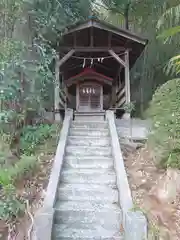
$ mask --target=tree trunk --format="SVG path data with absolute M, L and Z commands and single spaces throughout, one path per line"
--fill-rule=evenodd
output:
M 125 27 L 128 31 L 129 29 L 129 12 L 131 3 L 127 3 L 126 8 L 125 6 L 124 13 L 125 23 Z

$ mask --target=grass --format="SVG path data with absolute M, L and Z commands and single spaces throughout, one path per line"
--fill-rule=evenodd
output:
M 0 150 L 4 148 L 4 152 L 0 152 L 0 188 L 1 186 L 0 195 L 1 198 L 0 203 L 0 220 L 8 222 L 17 217 L 23 214 L 25 207 L 25 199 L 22 199 L 18 194 L 17 196 L 18 187 L 17 183 L 22 181 L 26 183 L 25 179 L 30 180 L 40 173 L 39 171 L 46 171 L 46 168 L 41 166 L 46 164 L 47 157 L 50 155 L 51 157 L 55 153 L 59 135 L 60 129 L 60 125 L 53 125 L 49 126 L 45 125 L 44 126 L 40 126 L 28 127 L 28 129 L 25 129 L 21 139 L 23 148 L 23 153 L 19 159 L 15 158 L 10 152 L 8 144 L 2 140 L 0 143 Z M 29 148 L 29 144 L 34 147 Z M 43 173 L 46 177 L 47 173 Z M 26 187 L 24 185 L 24 190 Z

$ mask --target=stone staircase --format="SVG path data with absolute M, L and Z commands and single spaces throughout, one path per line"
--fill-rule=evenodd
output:
M 122 222 L 122 215 L 118 200 L 118 190 L 116 184 L 116 176 L 113 165 L 113 161 L 111 145 L 109 134 L 108 124 L 105 120 L 99 121 L 85 121 L 75 120 L 77 121 L 72 121 L 67 141 L 66 151 L 65 154 L 60 178 L 55 205 L 55 210 L 52 233 L 52 240 L 68 240 L 73 239 L 86 240 L 97 239 L 108 240 L 113 239 L 120 240 L 125 239 L 120 231 L 120 227 Z

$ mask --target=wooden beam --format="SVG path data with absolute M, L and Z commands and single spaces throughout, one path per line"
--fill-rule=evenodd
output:
M 128 49 L 125 53 L 125 61 L 126 65 L 125 70 L 125 82 L 126 98 L 126 104 L 130 103 L 130 76 L 129 61 L 129 53 Z
M 109 50 L 113 50 L 115 52 L 123 52 L 127 50 L 127 48 L 121 47 L 93 47 L 89 46 L 89 47 L 84 46 L 81 46 L 73 48 L 74 51 L 79 52 L 108 52 Z M 59 50 L 62 51 L 71 51 L 72 49 L 72 47 L 59 47 Z M 130 48 L 129 51 L 131 50 Z
M 74 48 L 73 50 L 72 48 L 66 55 L 62 57 L 63 58 L 59 60 L 57 64 L 57 67 L 61 67 L 61 65 L 67 61 L 75 52 Z
M 102 65 L 101 63 L 95 62 L 94 61 L 94 65 L 98 67 L 102 68 L 110 72 L 114 72 L 113 71 L 112 69 L 107 67 L 107 66 Z
M 103 69 L 108 71 L 109 72 L 113 73 L 113 70 L 112 69 L 107 67 L 108 66 L 105 66 L 102 64 L 98 62 L 94 62 L 94 66 L 96 66 Z M 70 71 L 74 69 L 82 68 L 82 63 L 76 65 L 75 64 L 71 65 L 68 67 L 68 71 Z
M 111 54 L 109 55 L 112 55 L 119 63 L 125 67 L 126 67 L 126 62 L 125 62 L 112 50 L 107 51 Z
M 76 47 L 77 45 L 77 41 L 76 32 L 74 32 L 73 35 L 73 42 L 74 40 L 73 46 Z
M 103 99 L 103 86 L 101 85 L 100 98 L 100 110 L 103 110 L 103 102 L 104 104 Z
M 125 96 L 119 100 L 116 104 L 116 105 L 118 108 L 122 106 L 126 101 Z
M 111 48 L 111 44 L 112 36 L 112 32 L 109 32 L 108 35 L 108 47 Z
M 114 107 L 116 103 L 116 84 L 115 80 L 113 80 L 112 87 L 111 95 L 112 93 L 111 98 L 111 106 Z
M 93 27 L 94 27 L 104 30 L 109 31 L 115 34 L 123 37 L 134 41 L 140 43 L 144 45 L 146 45 L 147 42 L 148 41 L 134 34 L 127 30 L 115 27 L 109 25 L 109 27 L 104 24 L 99 23 L 94 21 L 93 23 Z
M 117 81 L 121 67 L 121 64 L 117 72 L 116 76 L 113 80 L 112 89 L 111 104 L 113 107 L 116 103 L 116 93 Z
M 91 19 L 90 21 L 86 21 L 86 22 L 80 25 L 78 25 L 78 26 L 68 30 L 67 28 L 67 31 L 62 35 L 66 35 L 72 33 L 76 31 L 79 31 L 84 29 L 89 28 L 93 26 Z
M 85 80 L 89 80 L 90 77 L 88 76 L 82 76 L 84 77 L 80 77 L 77 79 L 72 79 L 74 80 L 70 79 L 67 79 L 65 82 L 65 83 L 67 86 L 68 87 L 72 85 L 72 84 L 76 84 L 78 79 L 78 82 L 81 82 Z M 95 78 L 91 77 L 92 80 L 95 80 L 101 83 L 103 82 L 104 83 L 111 86 L 112 84 L 112 82 L 108 80 L 102 79 L 101 77 L 97 77 Z
M 111 32 L 115 34 L 140 43 L 144 45 L 146 45 L 147 41 L 148 40 L 144 39 L 141 37 L 132 33 L 129 31 L 119 28 L 116 27 L 109 24 L 106 24 L 95 21 L 90 20 L 83 23 L 66 31 L 63 35 L 63 36 L 71 33 L 92 27 L 93 27 L 108 31 L 109 32 Z
M 78 111 L 79 107 L 79 84 L 77 84 L 76 87 L 76 111 Z
M 125 94 L 125 88 L 120 89 L 122 90 L 117 94 L 117 99 L 120 99 L 123 94 Z
M 90 46 L 93 47 L 94 45 L 94 32 L 92 26 L 90 29 Z

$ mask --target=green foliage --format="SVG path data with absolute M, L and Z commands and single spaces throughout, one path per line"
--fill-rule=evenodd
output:
M 161 166 L 166 167 L 180 168 L 180 157 L 179 159 L 180 151 L 180 113 L 179 109 L 180 99 L 180 77 L 169 81 L 157 90 L 156 91 L 151 102 L 150 107 L 148 111 L 148 115 L 152 118 L 153 122 L 152 134 L 149 139 L 150 144 L 152 145 L 156 156 Z M 163 31 L 157 38 L 162 38 L 169 42 L 169 45 L 173 39 L 176 38 L 179 31 L 179 26 L 173 26 L 179 23 L 179 9 L 180 5 L 175 6 L 165 11 L 158 23 L 158 28 L 166 27 L 166 23 L 170 24 L 170 28 Z M 165 68 L 165 73 L 169 75 L 169 74 L 179 76 L 180 70 L 180 55 L 175 55 L 177 56 L 171 58 Z
M 177 77 L 180 73 L 180 55 L 177 55 L 170 59 L 169 63 L 168 63 L 166 67 L 165 65 L 165 70 L 168 75 L 177 75 Z
M 180 113 L 179 109 L 180 101 L 180 79 L 174 79 L 169 81 L 156 90 L 156 91 L 150 104 L 149 110 L 147 112 L 148 117 L 152 118 L 152 132 L 149 138 L 149 142 L 153 147 L 154 153 L 156 158 L 160 164 L 164 167 L 169 167 L 180 168 Z
M 8 185 L 4 187 L 3 190 L 0 195 L 1 196 L 0 201 L 0 219 L 5 221 L 7 222 L 11 220 L 13 220 L 23 213 L 25 209 L 25 205 L 24 204 L 16 195 L 15 188 L 12 186 L 14 185 Z
M 91 11 L 91 5 L 93 0 L 65 0 L 25 0 L 26 3 L 29 9 L 29 13 L 31 17 L 32 21 L 32 26 L 38 37 L 47 41 L 52 45 L 56 46 L 57 42 L 56 41 L 60 38 L 62 31 L 68 25 L 78 21 L 86 18 L 90 15 Z
M 23 8 L 23 0 L 13 0 L 9 1 L 5 0 L 1 0 L 0 3 L 0 27 L 1 25 L 0 32 L 0 36 L 3 37 L 11 37 L 13 32 L 15 23 L 17 19 L 19 19 L 20 16 L 22 12 Z
M 52 137 L 56 129 L 55 125 L 50 126 L 46 125 L 32 126 L 33 120 L 44 116 L 45 108 L 53 106 L 54 73 L 52 67 L 56 51 L 52 48 L 56 48 L 56 43 L 60 38 L 63 29 L 68 25 L 76 21 L 84 19 L 91 14 L 91 1 L 77 0 L 70 1 L 66 0 L 43 0 L 13 0 L 9 1 L 3 0 L 0 3 L 0 100 L 0 132 L 3 137 L 0 142 L 0 187 L 3 187 L 0 193 L 0 218 L 6 221 L 12 219 L 20 214 L 24 209 L 24 204 L 16 197 L 15 189 L 8 188 L 24 177 L 34 172 L 39 163 L 35 154 L 37 147 L 45 142 L 45 140 Z M 20 41 L 14 40 L 13 34 L 17 20 L 23 25 L 28 20 L 31 26 L 32 38 L 32 46 Z M 20 154 L 14 154 L 13 148 L 20 149 Z M 35 60 L 31 56 L 35 53 Z
M 162 30 L 163 29 L 168 28 L 169 30 L 172 26 L 177 25 L 180 23 L 180 5 L 178 2 L 178 4 L 174 6 L 167 9 L 166 9 L 158 21 L 157 26 L 157 28 Z
M 146 37 L 149 41 L 147 47 L 134 66 L 131 71 L 131 100 L 136 102 L 136 110 L 142 114 L 147 107 L 149 102 L 152 98 L 153 93 L 157 87 L 169 80 L 169 78 L 163 70 L 164 66 L 169 62 L 169 59 L 176 55 L 179 50 L 179 34 L 172 38 L 170 44 L 166 40 L 165 44 L 159 39 L 157 39 L 157 35 L 160 35 L 168 27 L 173 27 L 176 21 L 176 26 L 180 21 L 178 9 L 179 1 L 177 0 L 148 0 L 144 1 L 140 0 L 131 0 L 127 1 L 123 0 L 115 0 L 111 1 L 107 0 L 103 0 L 104 6 L 100 8 L 104 10 L 102 18 L 112 23 L 118 27 L 125 27 L 125 19 L 124 15 L 126 7 L 129 3 L 128 20 L 129 29 L 143 37 Z M 169 13 L 173 12 L 173 18 Z M 168 21 L 166 24 L 163 22 Z M 168 14 L 165 14 L 166 10 Z M 174 79 L 175 75 L 172 76 Z
M 35 154 L 35 150 L 37 149 L 39 145 L 44 143 L 46 139 L 53 137 L 53 138 L 57 137 L 57 127 L 59 133 L 59 126 L 55 125 L 42 125 L 36 126 L 28 126 L 23 128 L 21 139 L 21 143 L 23 148 L 22 151 L 26 154 L 21 155 L 20 159 L 15 159 L 13 158 L 11 163 L 7 164 L 8 158 L 13 155 L 9 155 L 9 145 L 4 142 L 0 143 L 0 187 L 1 187 L 0 194 L 0 219 L 6 221 L 12 220 L 20 215 L 24 213 L 25 207 L 24 202 L 20 200 L 16 194 L 14 186 L 18 180 L 19 182 L 23 178 L 30 178 L 38 168 L 40 163 L 40 159 L 38 159 L 36 155 L 31 154 Z M 1 152 L 2 148 L 4 152 Z M 33 156 L 26 156 L 31 155 Z
M 38 162 L 37 157 L 33 156 L 30 156 L 22 155 L 20 159 L 15 163 L 7 167 L 3 167 L 3 165 L 0 170 L 0 184 L 4 186 L 11 184 L 12 184 L 16 181 L 24 177 L 29 174 L 30 175 L 31 175 L 33 171 L 34 171 L 38 164 Z
M 132 113 L 132 112 L 135 108 L 135 104 L 132 102 L 129 103 L 124 105 L 124 107 L 123 107 L 126 113 Z
M 34 153 L 38 146 L 39 145 L 45 142 L 46 140 L 47 139 L 52 137 L 52 133 L 54 132 L 55 125 L 52 125 L 42 124 L 37 126 L 35 126 L 37 125 L 24 127 L 23 131 L 22 132 L 22 136 L 20 142 L 21 152 L 27 155 L 35 154 Z

